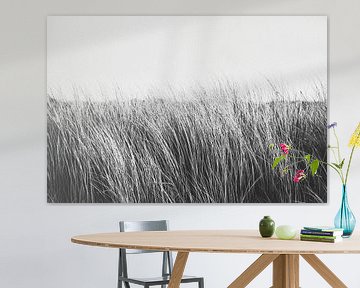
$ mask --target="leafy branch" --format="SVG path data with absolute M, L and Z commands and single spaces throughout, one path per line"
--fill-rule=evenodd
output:
M 354 152 L 356 147 L 360 147 L 360 122 L 358 125 L 350 140 L 349 145 L 352 149 L 347 164 L 345 178 L 343 170 L 346 163 L 346 159 L 341 156 L 340 146 L 340 142 L 335 128 L 338 124 L 335 122 L 329 125 L 328 124 L 328 129 L 332 129 L 336 140 L 336 146 L 329 145 L 328 148 L 332 151 L 335 161 L 336 162 L 329 163 L 318 159 L 312 155 L 303 151 L 296 149 L 285 143 L 279 144 L 281 155 L 274 158 L 272 165 L 272 169 L 275 169 L 281 163 L 290 159 L 297 159 L 298 161 L 294 163 L 286 165 L 286 169 L 299 163 L 299 162 L 303 162 L 306 168 L 303 170 L 296 170 L 293 180 L 297 183 L 303 180 L 307 177 L 305 170 L 306 170 L 310 171 L 311 176 L 315 176 L 321 164 L 322 165 L 326 165 L 330 167 L 336 171 L 340 178 L 343 185 L 347 185 L 349 174 L 350 168 L 353 158 Z M 275 149 L 275 144 L 270 144 L 268 148 Z

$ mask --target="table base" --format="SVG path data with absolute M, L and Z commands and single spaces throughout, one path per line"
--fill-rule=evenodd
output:
M 272 288 L 299 288 L 299 255 L 303 257 L 306 262 L 310 264 L 313 268 L 331 287 L 338 288 L 346 288 L 347 286 L 314 254 L 263 254 L 255 261 L 236 279 L 227 288 L 244 288 L 264 270 L 269 265 L 273 262 L 273 281 Z M 189 253 L 190 252 L 178 252 L 174 266 L 173 271 L 168 288 L 179 288 L 181 279 L 185 268 Z

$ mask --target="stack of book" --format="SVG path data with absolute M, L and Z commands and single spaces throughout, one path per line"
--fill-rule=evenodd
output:
M 301 231 L 300 235 L 300 239 L 303 241 L 311 241 L 322 242 L 335 243 L 341 241 L 342 241 L 343 229 L 339 228 L 329 227 L 304 227 Z

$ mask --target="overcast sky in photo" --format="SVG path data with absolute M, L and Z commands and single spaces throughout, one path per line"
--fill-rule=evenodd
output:
M 285 83 L 290 89 L 306 91 L 317 78 L 326 84 L 327 62 L 327 16 L 145 16 L 49 16 L 47 20 L 47 76 L 48 88 L 61 89 L 64 94 L 70 94 L 73 86 L 82 87 L 96 98 L 100 98 L 99 89 L 112 89 L 117 85 L 126 93 L 141 95 L 153 87 L 165 87 L 169 85 L 186 89 L 197 84 L 206 85 L 220 79 L 225 79 L 242 83 L 251 83 L 262 86 L 266 78 Z

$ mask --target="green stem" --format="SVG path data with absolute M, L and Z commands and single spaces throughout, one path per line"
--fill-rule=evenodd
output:
M 333 131 L 336 139 L 337 144 L 338 158 L 337 164 L 340 165 L 342 161 L 342 159 L 340 149 L 339 139 L 336 132 L 335 127 L 333 127 Z M 339 174 L 341 178 L 342 183 L 345 184 L 347 184 L 344 181 L 344 176 L 342 168 L 342 166 L 340 170 L 339 168 Z
M 336 132 L 335 128 L 334 126 L 333 130 L 336 140 L 337 144 L 338 158 L 339 158 L 338 162 L 340 163 L 338 163 L 339 165 L 342 160 L 340 151 L 339 139 Z
M 348 180 L 349 172 L 353 156 L 355 149 L 356 146 L 354 145 L 351 151 L 351 152 L 349 160 L 347 167 L 346 175 L 344 184 L 346 185 Z
M 340 159 L 338 160 L 335 152 L 334 149 L 330 148 L 331 151 L 337 164 L 340 164 Z
M 332 164 L 321 160 L 319 159 L 318 159 L 321 164 L 327 165 L 334 169 L 335 169 L 339 174 L 340 170 Z M 303 157 L 299 157 L 291 155 L 290 157 L 290 155 L 287 157 L 295 159 L 299 159 L 301 160 L 297 162 L 304 161 L 305 161 Z M 301 151 L 299 150 L 298 150 L 299 152 Z
M 321 161 L 322 160 L 319 160 L 320 162 L 321 163 L 329 166 L 335 170 L 338 174 L 339 175 L 341 180 L 343 184 L 345 184 L 343 176 L 341 172 L 341 170 L 329 163 Z
M 337 167 L 330 163 L 326 162 L 323 161 L 318 159 L 321 164 L 327 165 L 334 169 L 338 174 L 339 175 L 341 180 L 343 184 L 346 184 L 344 180 L 344 177 L 341 169 L 338 169 Z M 299 157 L 291 155 L 287 156 L 290 158 L 298 159 L 302 159 L 304 162 L 304 158 L 303 157 Z M 294 151 L 301 152 L 299 153 L 304 153 L 305 155 L 308 154 L 303 151 L 295 149 L 291 149 Z

